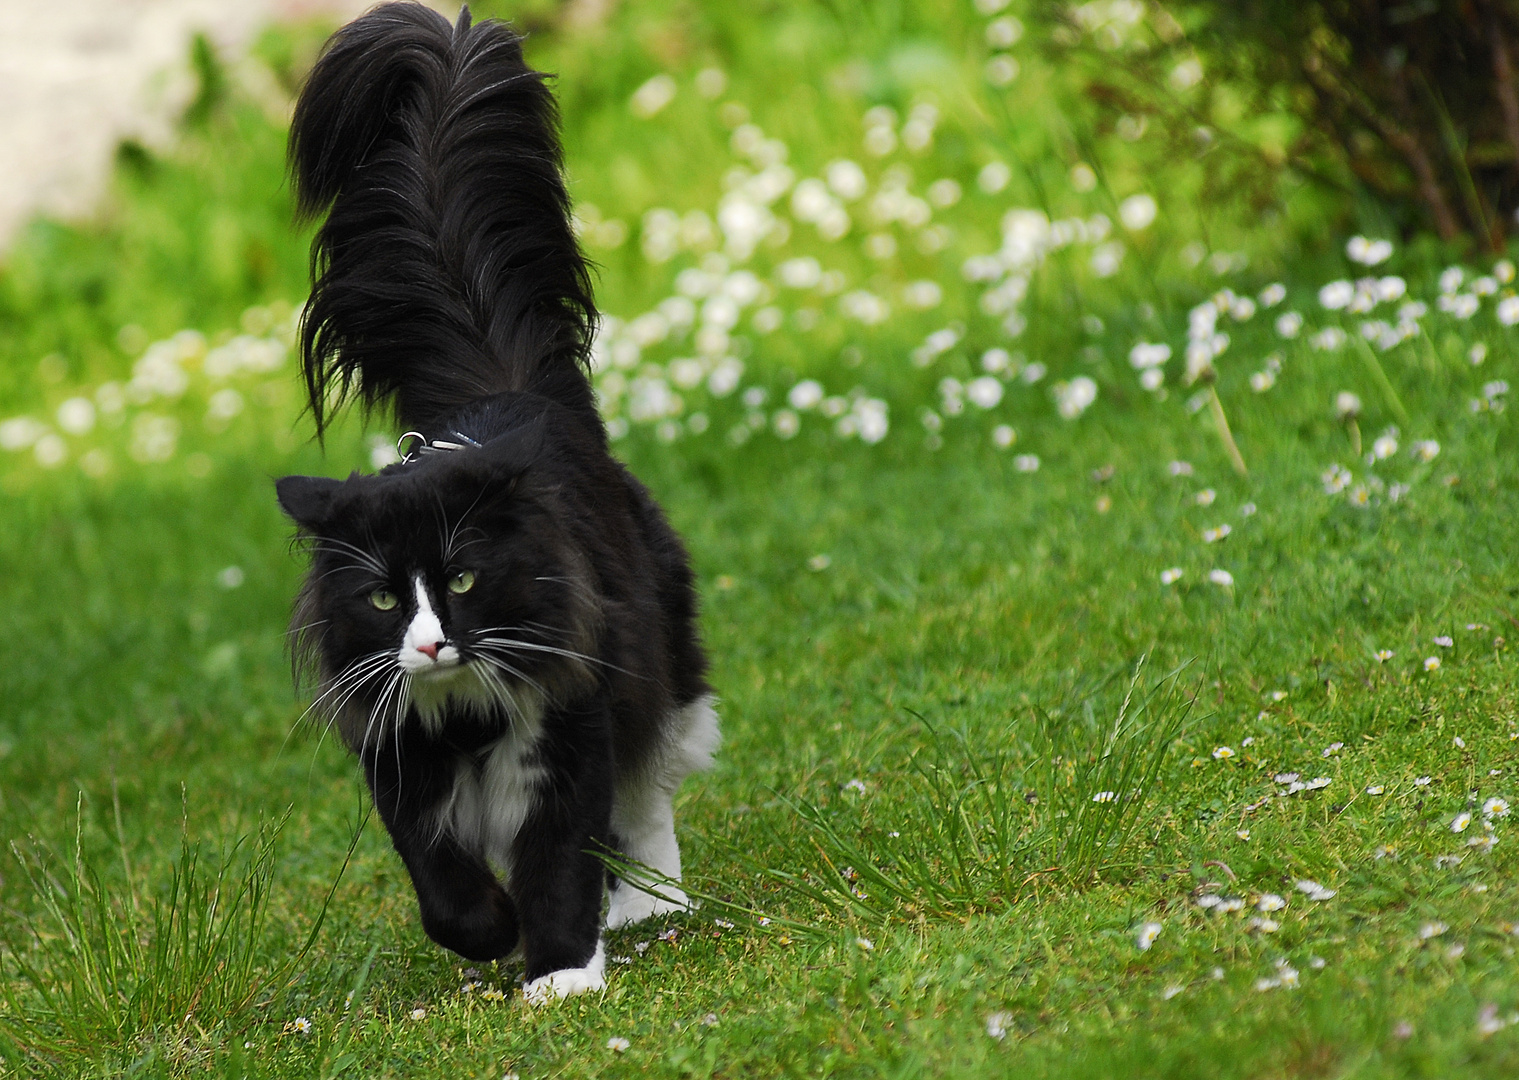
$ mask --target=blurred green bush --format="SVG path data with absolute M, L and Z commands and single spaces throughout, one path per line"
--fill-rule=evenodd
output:
M 1481 250 L 1500 251 L 1519 204 L 1519 95 L 1515 84 L 1513 43 L 1519 39 L 1519 4 L 1504 0 L 1177 0 L 1173 33 L 1190 41 L 1206 65 L 1246 91 L 1245 112 L 1260 116 L 1282 111 L 1299 120 L 1298 136 L 1290 150 L 1295 162 L 1339 186 L 1352 180 L 1385 201 L 1405 234 L 1427 224 L 1445 241 L 1465 235 Z M 1077 17 L 1087 5 L 1063 10 Z

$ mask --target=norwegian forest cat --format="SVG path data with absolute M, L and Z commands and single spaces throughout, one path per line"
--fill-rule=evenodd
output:
M 610 877 L 594 853 L 605 845 L 673 880 L 681 874 L 670 799 L 687 773 L 708 767 L 720 741 L 696 625 L 697 600 L 685 550 L 648 492 L 611 456 L 587 373 L 596 309 L 571 225 L 554 100 L 507 25 L 460 16 L 456 26 L 418 3 L 387 3 L 336 32 L 317 63 L 295 109 L 289 156 L 300 210 L 326 217 L 313 246 L 314 287 L 302 324 L 302 368 L 318 433 L 350 394 L 369 408 L 391 409 L 411 437 L 408 457 L 374 475 L 281 478 L 276 493 L 312 554 L 293 620 L 297 665 L 316 676 L 317 706 L 360 760 L 378 812 L 415 885 L 423 927 L 434 941 L 473 961 L 491 961 L 522 950 L 528 999 L 540 1001 L 603 987 L 602 930 L 687 906 L 683 891 L 646 881 L 652 893 Z

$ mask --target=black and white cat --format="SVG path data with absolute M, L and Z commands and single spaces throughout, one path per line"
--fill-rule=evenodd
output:
M 297 662 L 317 675 L 317 705 L 360 759 L 377 808 L 417 892 L 423 928 L 438 943 L 473 961 L 502 959 L 521 946 L 529 1000 L 546 1000 L 603 986 L 602 930 L 687 906 L 685 894 L 666 884 L 658 897 L 613 879 L 604 921 L 605 871 L 593 852 L 604 844 L 674 880 L 682 873 L 670 799 L 689 772 L 709 767 L 720 740 L 696 624 L 697 600 L 685 550 L 650 495 L 610 454 L 587 374 L 595 311 L 586 267 L 571 229 L 554 100 L 505 24 L 449 22 L 418 3 L 388 3 L 337 31 L 316 65 L 296 107 L 290 143 L 296 193 L 306 214 L 329 212 L 313 248 L 314 288 L 303 320 L 302 363 L 318 433 L 349 393 L 393 413 L 413 435 L 408 459 L 371 476 L 282 478 L 277 496 L 313 555 L 295 610 Z

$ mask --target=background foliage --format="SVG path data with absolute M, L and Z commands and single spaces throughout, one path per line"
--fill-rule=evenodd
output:
M 527 6 L 532 59 L 556 73 L 583 239 L 601 268 L 600 392 L 621 453 L 668 506 L 696 558 L 727 741 L 718 768 L 682 793 L 680 834 L 701 911 L 613 936 L 608 994 L 534 1012 L 515 995 L 518 966 L 468 971 L 421 935 L 405 874 L 373 826 L 351 761 L 302 718 L 289 684 L 283 631 L 297 572 L 269 478 L 373 467 L 393 446 L 385 418 L 348 418 L 319 453 L 299 412 L 289 337 L 305 289 L 308 234 L 292 226 L 282 156 L 289 99 L 329 27 L 272 30 L 244 66 L 195 50 L 204 85 L 174 154 L 123 148 L 111 198 L 95 222 L 34 222 L 0 267 L 0 604 L 14 643 L 0 679 L 0 831 L 18 846 L 1 880 L 4 1066 L 17 1075 L 599 1075 L 1500 1076 L 1515 1069 L 1514 849 L 1505 830 L 1514 741 L 1513 414 L 1506 407 L 1519 309 L 1507 260 L 1411 230 L 1412 216 L 1332 160 L 1333 135 L 1268 70 L 1230 64 L 1225 13 L 1106 0 L 1070 7 L 966 2 L 710 5 L 649 0 L 586 23 L 554 5 Z M 1234 469 L 1218 417 L 1225 417 L 1248 473 Z
M 1294 154 L 1332 183 L 1352 182 L 1375 194 L 1390 210 L 1404 232 L 1430 227 L 1446 241 L 1463 234 L 1488 251 L 1501 251 L 1519 205 L 1519 89 L 1516 85 L 1514 43 L 1519 32 L 1519 9 L 1503 0 L 1428 0 L 1416 3 L 1384 2 L 1277 3 L 1270 0 L 1241 3 L 1186 3 L 1178 6 L 1190 36 L 1211 67 L 1228 71 L 1240 85 L 1252 88 L 1252 110 L 1276 104 L 1303 124 Z

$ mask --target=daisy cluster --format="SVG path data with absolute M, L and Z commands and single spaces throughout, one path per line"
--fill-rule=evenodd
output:
M 1457 648 L 1457 639 L 1451 634 L 1437 634 L 1428 639 L 1439 651 L 1424 657 L 1420 664 L 1426 675 L 1432 676 L 1442 668 L 1444 663 L 1440 653 Z M 1465 623 L 1464 629 L 1467 633 L 1485 636 L 1491 633 L 1491 625 L 1479 622 Z M 1380 664 L 1385 664 L 1394 659 L 1397 654 L 1394 650 L 1379 647 L 1371 656 Z M 1492 648 L 1501 648 L 1507 643 L 1503 636 L 1496 636 L 1491 639 Z M 1454 744 L 1459 748 L 1464 748 L 1465 744 L 1458 735 Z
M 954 417 L 998 411 L 1014 390 L 1043 382 L 1051 368 L 1014 347 L 1029 323 L 1023 307 L 1033 280 L 1052 252 L 1085 245 L 1095 277 L 1115 274 L 1124 249 L 1113 222 L 1103 214 L 1051 221 L 1042 211 L 1013 205 L 1002 214 L 1000 248 L 962 260 L 960 281 L 906 280 L 893 287 L 851 287 L 847 258 L 830 267 L 818 255 L 793 253 L 792 242 L 811 225 L 821 240 L 840 243 L 863 221 L 866 253 L 886 261 L 911 240 L 923 252 L 938 251 L 956 235 L 961 187 L 949 177 L 928 183 L 925 198 L 912 193 L 909 167 L 891 163 L 873 176 L 848 158 L 828 162 L 819 177 L 798 178 L 786 161 L 788 149 L 746 121 L 734 134 L 734 151 L 751 159 L 728 173 L 730 189 L 714 215 L 651 210 L 656 242 L 644 254 L 666 261 L 689 247 L 692 264 L 675 275 L 675 293 L 636 318 L 607 320 L 597 344 L 598 385 L 614 438 L 648 423 L 663 442 L 708 432 L 717 398 L 742 402 L 742 419 L 725 431 L 736 446 L 763 432 L 788 441 L 812 421 L 830 425 L 837 436 L 875 444 L 889 435 L 892 415 L 912 411 L 911 403 L 890 401 L 907 371 L 933 368 L 943 357 L 972 357 L 979 376 L 943 375 L 934 384 L 938 401 L 916 411 L 931 450 Z M 1453 267 L 1440 276 L 1437 303 L 1408 299 L 1408 283 L 1394 275 L 1337 280 L 1318 289 L 1323 325 L 1314 330 L 1300 311 L 1283 310 L 1272 319 L 1280 343 L 1247 378 L 1251 390 L 1262 395 L 1276 386 L 1292 347 L 1337 352 L 1353 339 L 1342 323 L 1351 315 L 1371 315 L 1399 301 L 1394 320 L 1367 318 L 1352 328 L 1362 341 L 1385 352 L 1412 340 L 1427 343 L 1429 316 L 1470 321 L 1483 297 L 1494 297 L 1493 320 L 1503 329 L 1519 323 L 1513 264 L 1503 259 L 1459 293 L 1466 271 Z M 1171 360 L 1181 357 L 1180 386 L 1214 382 L 1217 362 L 1231 346 L 1230 325 L 1246 323 L 1286 302 L 1288 287 L 1274 282 L 1250 297 L 1225 287 L 1189 311 L 1185 343 L 1138 340 L 1127 355 L 1143 389 L 1164 400 Z M 802 338 L 827 321 L 875 328 L 937 310 L 949 298 L 958 298 L 974 323 L 952 319 L 907 348 L 879 338 L 869 348 L 849 345 L 829 368 L 780 388 L 768 384 L 769 369 L 749 359 L 763 352 L 761 338 L 777 333 Z M 1403 498 L 1412 480 L 1386 482 L 1374 471 L 1358 484 L 1351 469 L 1337 462 L 1324 474 L 1324 488 L 1360 506 Z M 866 114 L 864 146 L 884 155 L 930 140 L 937 112 L 921 112 L 901 127 L 918 125 L 916 137 L 896 136 L 896 114 L 879 108 Z M 1101 396 L 1097 380 L 1081 374 L 1052 381 L 1048 404 L 1064 420 L 1079 419 Z M 1120 223 L 1129 234 L 1147 229 L 1158 213 L 1154 197 L 1138 193 L 1119 204 Z M 1365 450 L 1364 465 L 1372 469 L 1398 455 L 1402 432 L 1390 425 Z M 1372 265 L 1393 255 L 1391 242 L 1355 237 L 1347 245 L 1347 258 Z M 1485 383 L 1472 411 L 1502 411 L 1509 383 L 1499 378 Z M 1359 395 L 1344 390 L 1331 403 L 1336 420 L 1353 423 L 1363 411 Z M 1440 453 L 1437 441 L 1418 438 L 1405 447 L 1408 459 L 1426 465 Z M 977 178 L 982 195 L 995 195 L 1007 182 L 999 170 L 989 165 Z M 990 424 L 992 444 L 1006 450 L 1019 438 L 1011 423 Z M 1485 362 L 1490 350 L 1480 341 L 1467 352 L 1473 366 Z M 1037 470 L 1038 455 L 1019 455 L 1021 471 Z M 1083 328 L 1101 333 L 1103 320 L 1088 314 Z M 1186 400 L 1189 413 L 1204 407 L 1204 394 Z M 865 390 L 867 377 L 883 389 Z
M 1218 502 L 1218 492 L 1212 487 L 1192 488 L 1195 468 L 1189 461 L 1173 460 L 1166 465 L 1166 473 L 1179 484 L 1184 486 L 1183 503 L 1208 511 L 1211 523 L 1194 529 L 1195 535 L 1205 549 L 1210 549 L 1206 561 L 1212 561 L 1219 546 L 1236 533 L 1237 529 L 1244 528 L 1260 510 L 1254 502 L 1241 503 L 1230 512 L 1214 505 Z M 1234 575 L 1228 569 L 1215 565 L 1199 573 L 1199 579 L 1227 593 L 1232 593 L 1235 583 Z M 1159 580 L 1163 587 L 1184 585 L 1189 579 L 1189 571 L 1181 566 L 1170 566 L 1160 571 Z
M 1466 835 L 1476 824 L 1480 831 L 1466 839 L 1466 846 L 1484 854 L 1490 852 L 1499 841 L 1497 834 L 1498 824 L 1509 817 L 1511 810 L 1509 802 L 1501 796 L 1492 796 L 1483 801 L 1480 805 L 1459 811 L 1448 823 L 1449 832 L 1459 835 Z
M 1301 879 L 1293 882 L 1293 888 L 1282 893 L 1268 892 L 1237 893 L 1226 891 L 1218 882 L 1205 882 L 1190 895 L 1191 904 L 1211 920 L 1227 920 L 1244 926 L 1247 932 L 1264 937 L 1278 932 L 1286 915 L 1294 906 L 1311 908 L 1334 899 L 1338 892 L 1313 880 Z M 1281 988 L 1294 989 L 1300 985 L 1300 973 L 1286 957 L 1275 960 L 1271 974 L 1257 980 L 1253 986 L 1257 992 Z M 1163 924 L 1149 920 L 1138 927 L 1135 934 L 1135 946 L 1141 951 L 1149 951 L 1163 931 Z M 1161 998 L 1169 1000 L 1186 991 L 1185 985 L 1170 985 L 1162 991 Z M 1315 956 L 1309 956 L 1308 966 L 1316 971 L 1325 968 L 1325 961 Z M 1223 979 L 1225 974 L 1222 968 L 1213 968 L 1213 980 Z
M 1236 895 L 1220 892 L 1218 883 L 1207 883 L 1194 892 L 1191 899 L 1196 908 L 1213 919 L 1230 919 L 1242 923 L 1250 933 L 1263 936 L 1274 934 L 1281 928 L 1281 919 L 1294 902 L 1289 896 L 1270 892 Z M 1301 984 L 1300 973 L 1287 957 L 1279 957 L 1273 963 L 1270 975 L 1257 979 L 1253 988 L 1258 992 L 1280 989 L 1297 989 Z M 1336 892 L 1308 879 L 1295 882 L 1295 889 L 1310 906 L 1320 904 L 1336 897 Z M 1147 921 L 1136 927 L 1134 944 L 1139 951 L 1149 951 L 1165 929 L 1161 922 Z M 1170 1000 L 1187 991 L 1185 984 L 1170 984 L 1159 993 L 1163 1000 Z M 1313 970 L 1322 970 L 1328 965 L 1321 957 L 1310 955 L 1306 965 Z M 1217 981 L 1225 978 L 1224 968 L 1214 967 L 1210 979 Z M 989 1019 L 988 1034 L 1001 1038 L 993 1029 Z
M 945 253 L 1011 181 L 1006 165 L 993 161 L 978 172 L 973 200 L 954 177 L 938 177 L 917 190 L 912 155 L 926 154 L 941 116 L 931 104 L 915 106 L 904 119 L 887 107 L 872 108 L 862 119 L 865 163 L 837 157 L 806 177 L 789 165 L 790 149 L 748 121 L 748 109 L 729 101 L 724 115 L 742 120 L 729 140 L 735 161 L 724 178 L 727 191 L 712 211 L 652 210 L 643 218 L 642 252 L 653 263 L 685 258 L 671 295 L 640 316 L 608 319 L 597 345 L 598 384 L 614 438 L 646 423 L 663 442 L 711 431 L 723 397 L 742 403 L 719 426 L 736 446 L 763 432 L 788 441 L 813 422 L 828 426 L 841 438 L 880 443 L 892 430 L 892 417 L 915 413 L 931 450 L 955 417 L 997 412 L 1048 377 L 1052 365 L 1015 347 L 1030 322 L 1025 306 L 1035 279 L 1053 254 L 1072 247 L 1084 251 L 1087 272 L 1099 279 L 1119 272 L 1128 239 L 1148 229 L 1160 212 L 1155 197 L 1140 191 L 1118 202 L 1118 223 L 1101 213 L 1052 220 L 1044 211 L 1012 204 L 1001 211 L 999 248 L 961 254 L 959 279 L 905 276 L 899 252 Z M 1405 279 L 1389 274 L 1334 280 L 1317 289 L 1319 313 L 1282 309 L 1290 290 L 1278 281 L 1249 296 L 1224 287 L 1189 311 L 1185 341 L 1139 340 L 1127 355 L 1143 389 L 1164 400 L 1169 385 L 1212 384 L 1233 327 L 1269 313 L 1279 343 L 1247 378 L 1251 390 L 1262 395 L 1276 386 L 1291 350 L 1339 351 L 1356 338 L 1385 353 L 1406 341 L 1429 342 L 1429 317 L 1469 321 L 1489 296 L 1498 328 L 1519 324 L 1513 265 L 1502 259 L 1461 292 L 1467 271 L 1455 266 L 1442 274 L 1434 303 L 1412 299 Z M 815 330 L 852 325 L 861 339 L 818 370 L 777 386 L 765 337 L 790 337 L 815 356 L 828 352 Z M 1100 384 L 1087 374 L 1051 379 L 1047 404 L 1064 420 L 1079 419 L 1100 398 Z M 1405 494 L 1409 485 L 1372 478 L 1357 486 L 1351 471 L 1338 464 L 1332 484 L 1360 505 Z M 1369 269 L 1394 257 L 1391 241 L 1354 237 L 1345 245 L 1348 260 Z M 954 371 L 933 381 L 937 402 L 925 407 L 907 375 L 939 365 L 947 357 Z M 1012 47 L 1022 36 L 1021 24 L 1004 16 L 987 26 L 988 39 Z M 1365 455 L 1372 465 L 1396 454 L 1401 432 L 1388 427 Z M 960 313 L 908 345 L 901 340 L 942 306 Z M 1508 385 L 1492 379 L 1471 408 L 1501 410 Z M 1019 439 L 1013 425 L 995 420 L 984 426 L 995 446 L 1006 450 Z M 1338 420 L 1354 420 L 1362 412 L 1359 396 L 1346 390 L 1332 404 Z M 1423 464 L 1439 453 L 1437 443 L 1416 439 L 1407 452 Z M 856 246 L 877 264 L 862 283 L 853 279 Z M 1088 167 L 1071 171 L 1075 190 L 1091 190 Z M 1104 320 L 1091 313 L 1081 319 L 1088 333 L 1102 333 Z M 1472 364 L 1485 362 L 1489 347 L 1480 341 L 1468 351 Z M 1020 455 L 1020 469 L 1037 470 L 1038 455 Z M 1196 413 L 1208 400 L 1199 393 L 1185 402 Z
M 946 285 L 929 277 L 898 280 L 888 273 L 873 274 L 868 282 L 852 281 L 855 245 L 882 268 L 897 269 L 899 249 L 932 255 L 950 246 L 956 231 L 942 222 L 963 199 L 962 184 L 943 176 L 915 191 L 914 171 L 900 156 L 924 153 L 932 144 L 938 109 L 919 104 L 904 119 L 888 107 L 871 108 L 862 119 L 866 164 L 838 157 L 809 177 L 790 167 L 790 148 L 745 119 L 731 133 L 734 162 L 724 175 L 725 193 L 712 211 L 654 209 L 643 215 L 641 254 L 655 266 L 683 257 L 671 294 L 638 316 L 605 318 L 592 351 L 598 391 L 614 439 L 643 423 L 663 442 L 708 432 L 716 402 L 729 397 L 741 404 L 741 418 L 724 432 L 735 446 L 764 431 L 782 440 L 794 438 L 808 421 L 825 423 L 838 437 L 874 444 L 888 437 L 892 409 L 885 398 L 866 390 L 864 364 L 863 346 L 846 347 L 835 369 L 773 387 L 753 360 L 763 339 L 780 332 L 815 350 L 807 340 L 817 329 L 843 324 L 864 336 L 902 316 L 918 321 L 945 303 Z M 1014 207 L 1003 214 L 1000 249 L 965 260 L 963 278 L 978 294 L 977 309 L 1011 341 L 1028 323 L 1020 309 L 1034 274 L 1050 252 L 1074 245 L 1101 246 L 1114 227 L 1104 215 L 1052 222 L 1040 212 Z M 919 414 L 930 439 L 969 405 L 985 412 L 996 408 L 1013 378 L 1030 387 L 1045 377 L 1045 367 L 995 345 L 981 353 L 983 375 L 967 380 L 946 376 L 938 380 L 938 407 Z M 907 370 L 931 368 L 940 357 L 963 348 L 968 327 L 956 319 L 929 332 L 905 356 Z M 1053 392 L 1058 412 L 1074 420 L 1096 399 L 1096 382 L 1084 377 L 1058 384 Z M 994 163 L 979 173 L 978 186 L 988 195 L 1003 190 L 1010 177 Z M 725 116 L 747 117 L 747 110 L 730 101 Z M 1014 442 L 1004 431 L 1000 445 Z
M 165 339 L 149 342 L 140 327 L 126 326 L 118 335 L 118 345 L 134 358 L 129 377 L 71 391 L 44 416 L 22 415 L 0 420 L 0 451 L 29 455 L 40 468 L 53 470 L 72 462 L 89 477 L 104 478 L 124 464 L 157 465 L 182 457 L 191 476 L 210 475 L 212 460 L 203 453 L 182 454 L 182 445 L 193 427 L 218 437 L 256 417 L 254 430 L 277 430 L 285 424 L 271 419 L 290 399 L 289 362 L 298 328 L 301 309 L 278 303 L 247 308 L 240 321 L 240 333 L 226 332 L 211 340 L 195 329 L 182 330 Z M 47 356 L 37 365 L 40 381 L 54 382 L 53 372 L 66 367 L 61 357 Z
M 899 277 L 898 251 L 932 255 L 948 249 L 962 229 L 955 212 L 965 193 L 957 180 L 941 176 L 915 192 L 912 165 L 892 156 L 926 152 L 939 119 L 937 108 L 919 105 L 904 120 L 889 108 L 877 107 L 863 115 L 865 165 L 844 157 L 826 163 L 816 176 L 800 176 L 788 163 L 790 149 L 746 120 L 731 133 L 734 164 L 725 175 L 726 193 L 713 211 L 655 209 L 643 215 L 643 257 L 657 265 L 684 255 L 687 264 L 674 275 L 674 292 L 637 317 L 605 319 L 594 352 L 598 391 L 614 439 L 646 423 L 663 442 L 708 432 L 718 398 L 742 403 L 742 419 L 725 431 L 736 446 L 765 431 L 783 440 L 795 437 L 807 422 L 822 422 L 840 437 L 880 443 L 892 428 L 889 400 L 865 390 L 864 376 L 885 387 L 899 382 L 893 370 L 931 369 L 943 356 L 964 356 L 973 329 L 957 319 L 926 332 L 897 365 L 889 355 L 896 350 L 877 333 L 869 369 L 864 346 L 849 345 L 831 369 L 778 388 L 765 382 L 769 372 L 752 361 L 770 334 L 791 335 L 808 348 L 807 336 L 820 327 L 845 325 L 866 336 L 896 320 L 920 323 L 952 294 L 975 313 L 979 376 L 944 375 L 935 382 L 938 402 L 917 412 L 931 448 L 950 417 L 998 409 L 1010 386 L 1031 387 L 1045 379 L 1049 367 L 1009 348 L 1029 324 L 1022 309 L 1033 279 L 1051 254 L 1071 247 L 1088 251 L 1091 274 L 1103 278 L 1117 272 L 1125 250 L 1112 220 L 1100 213 L 1051 221 L 1042 211 L 1012 205 L 1001 214 L 999 248 L 964 258 L 959 281 Z M 1075 421 L 1098 399 L 1098 383 L 1087 375 L 1054 381 L 1049 396 L 1057 415 Z M 1157 217 L 1155 198 L 1141 192 L 1121 202 L 1118 215 L 1125 231 L 1141 232 Z M 995 160 L 977 173 L 976 188 L 993 199 L 1010 183 L 1010 169 Z M 856 245 L 882 269 L 863 284 L 850 279 L 855 253 L 839 244 Z M 1012 44 L 1021 34 L 1007 16 L 992 23 L 987 33 Z M 1010 424 L 992 427 L 994 444 L 1005 449 L 1017 440 Z M 730 118 L 747 117 L 747 109 L 729 102 Z M 1037 457 L 1019 467 L 1033 472 Z
M 1480 273 L 1455 265 L 1424 289 L 1387 270 L 1398 254 L 1390 240 L 1356 236 L 1344 246 L 1349 273 L 1330 282 L 1213 288 L 1181 318 L 1140 302 L 1130 311 L 1058 313 L 1036 305 L 1041 278 L 1107 297 L 1105 279 L 1151 273 L 1132 252 L 1153 250 L 1161 200 L 1143 189 L 1102 190 L 1094 165 L 1077 161 L 1067 178 L 1081 210 L 1060 216 L 1016 197 L 1013 167 L 988 153 L 965 165 L 934 153 L 942 128 L 959 122 L 925 94 L 898 109 L 879 104 L 861 114 L 854 145 L 800 152 L 759 125 L 718 68 L 707 68 L 688 80 L 663 72 L 638 87 L 627 101 L 632 124 L 666 124 L 675 101 L 693 97 L 726 135 L 720 194 L 707 206 L 653 206 L 630 220 L 583 201 L 575 228 L 592 251 L 626 250 L 641 279 L 661 286 L 647 310 L 606 313 L 591 348 L 594 383 L 612 438 L 642 431 L 660 442 L 719 438 L 736 447 L 761 438 L 787 442 L 810 431 L 869 445 L 906 437 L 934 451 L 954 432 L 1011 453 L 1018 472 L 1038 472 L 1042 459 L 1014 419 L 1080 423 L 1125 389 L 1103 363 L 1100 346 L 1070 347 L 1077 325 L 1028 336 L 1031 320 L 1079 322 L 1079 333 L 1125 355 L 1142 392 L 1161 403 L 1177 389 L 1188 413 L 1205 409 L 1224 427 L 1224 399 L 1244 388 L 1265 396 L 1300 369 L 1344 369 L 1347 384 L 1363 381 L 1365 358 L 1418 358 L 1454 327 L 1465 341 L 1519 327 L 1514 265 L 1500 259 Z M 248 309 L 240 332 L 214 339 L 188 329 L 151 344 L 130 327 L 119 342 L 134 361 L 131 378 L 50 395 L 46 412 L 0 419 L 0 448 L 50 470 L 72 462 L 90 476 L 104 476 L 121 460 L 147 465 L 183 458 L 193 475 L 209 472 L 209 457 L 181 452 L 193 426 L 216 435 L 244 422 L 252 405 L 290 405 L 288 361 L 299 309 L 275 305 Z M 1325 406 L 1336 421 L 1354 428 L 1355 457 L 1326 467 L 1323 488 L 1359 507 L 1401 500 L 1441 451 L 1437 442 L 1388 426 L 1360 445 L 1361 397 L 1348 388 Z M 990 94 L 1016 95 L 1026 31 L 1003 0 L 976 0 L 981 75 Z M 1066 29 L 1104 49 L 1128 49 L 1147 18 L 1144 5 L 1125 0 L 1094 0 L 1077 6 Z M 1223 278 L 1248 267 L 1243 254 L 1184 246 L 1182 261 Z M 1509 382 L 1494 377 L 1469 402 L 1477 413 L 1504 409 Z M 1507 341 L 1471 342 L 1466 359 L 1479 366 Z M 1180 90 L 1202 77 L 1194 57 L 1171 73 Z M 1203 572 L 1210 585 L 1232 589 L 1232 571 L 1216 565 Z M 1217 544 L 1240 524 L 1209 523 L 1202 540 Z M 1120 340 L 1109 324 L 1151 327 L 1143 338 Z M 373 464 L 394 460 L 390 438 L 375 440 Z
M 1031 387 L 1045 379 L 1049 366 L 1010 347 L 1029 325 L 1023 307 L 1036 274 L 1053 253 L 1074 249 L 1096 279 L 1118 274 L 1127 249 L 1122 236 L 1147 230 L 1160 209 L 1153 195 L 1135 191 L 1117 203 L 1118 223 L 1102 212 L 1053 220 L 1040 209 L 1004 204 L 995 251 L 958 251 L 967 216 L 985 217 L 986 200 L 1001 201 L 1014 176 L 1005 161 L 986 160 L 975 173 L 976 200 L 966 200 L 965 178 L 922 176 L 941 118 L 937 104 L 923 98 L 904 113 L 878 105 L 861 117 L 860 160 L 842 155 L 805 172 L 792 164 L 792 149 L 754 124 L 744 104 L 728 100 L 717 111 L 730 128 L 730 161 L 716 205 L 682 212 L 661 206 L 643 214 L 637 244 L 648 264 L 676 263 L 672 293 L 641 314 L 606 319 L 594 350 L 598 390 L 614 439 L 644 424 L 663 442 L 715 432 L 739 446 L 762 432 L 787 441 L 815 423 L 841 438 L 877 444 L 889 436 L 896 416 L 917 414 L 927 446 L 937 448 L 947 421 L 965 414 L 996 411 L 1013 387 Z M 982 75 L 993 90 L 1004 90 L 1018 78 L 1024 27 L 1001 0 L 975 0 L 987 51 Z M 858 339 L 824 367 L 777 385 L 765 339 L 780 334 L 815 356 L 831 352 L 823 332 L 843 325 Z M 967 379 L 957 370 L 935 379 L 936 405 L 902 400 L 903 373 L 932 368 L 945 356 L 961 361 L 973 347 L 980 373 Z M 1091 376 L 1053 380 L 1047 396 L 1058 416 L 1075 421 L 1098 399 L 1100 387 Z M 1119 26 L 1131 29 L 1143 18 L 1143 7 L 1099 3 L 1082 6 L 1079 25 L 1103 41 Z M 675 79 L 661 74 L 638 89 L 629 104 L 635 116 L 651 119 L 682 91 Z M 629 232 L 619 224 L 609 232 L 597 213 L 585 216 L 587 241 L 617 247 Z M 720 97 L 727 83 L 723 73 L 712 68 L 697 75 L 692 89 L 708 98 Z M 912 275 L 905 264 L 927 258 L 959 266 L 960 274 Z M 1076 192 L 1092 192 L 1098 184 L 1093 168 L 1079 163 L 1070 176 Z M 992 423 L 989 437 L 1002 450 L 1018 441 L 1012 424 Z M 926 322 L 931 326 L 912 347 L 896 344 Z M 1020 471 L 1037 471 L 1038 455 L 1018 455 Z M 933 314 L 944 307 L 961 314 L 933 327 Z

